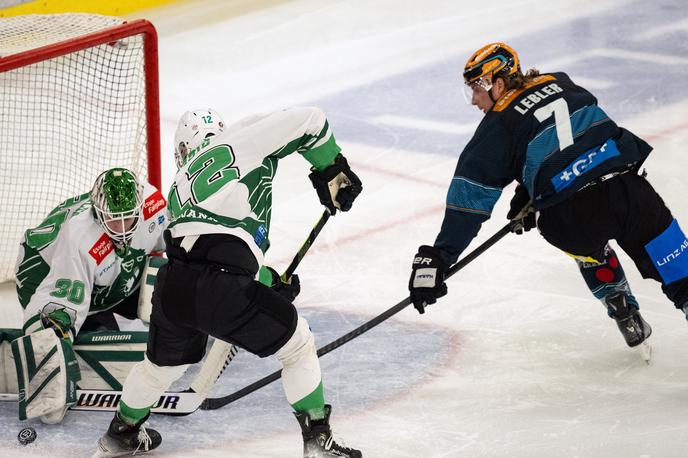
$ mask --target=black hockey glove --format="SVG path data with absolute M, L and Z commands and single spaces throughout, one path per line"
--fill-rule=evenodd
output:
M 335 159 L 334 163 L 321 172 L 312 168 L 309 177 L 318 195 L 320 202 L 329 210 L 330 214 L 334 215 L 337 209 L 344 211 L 349 211 L 353 203 L 362 190 L 362 183 L 356 174 L 351 171 L 346 159 L 343 155 L 339 154 Z
M 278 293 L 291 302 L 293 302 L 300 292 L 300 281 L 298 275 L 294 274 L 290 277 L 288 282 L 282 281 L 281 276 L 272 268 L 268 266 L 264 266 L 268 269 L 272 276 L 271 289 Z
M 419 249 L 413 260 L 411 277 L 409 283 L 409 288 L 411 300 L 414 306 L 420 314 L 423 314 L 427 305 L 435 303 L 437 299 L 447 294 L 447 287 L 444 280 L 448 267 L 446 263 L 442 260 L 439 249 L 426 245 L 422 245 Z
M 526 187 L 520 184 L 519 184 L 516 189 L 515 193 L 510 203 L 510 209 L 507 215 L 507 219 L 512 220 L 512 232 L 519 234 L 519 235 L 536 227 L 536 213 L 531 203 L 530 197 Z

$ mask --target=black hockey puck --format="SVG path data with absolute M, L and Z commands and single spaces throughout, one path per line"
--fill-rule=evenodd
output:
M 19 433 L 17 437 L 19 442 L 23 445 L 27 445 L 35 441 L 37 434 L 34 428 L 30 427 L 27 427 L 22 429 Z

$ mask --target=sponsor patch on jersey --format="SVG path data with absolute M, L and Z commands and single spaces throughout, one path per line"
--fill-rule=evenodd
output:
M 162 225 L 165 221 L 165 216 L 166 215 L 163 214 L 159 215 L 157 221 L 158 225 Z
M 267 234 L 267 230 L 265 225 L 261 224 L 256 231 L 254 235 L 254 240 L 258 247 L 261 247 L 266 238 Z
M 688 240 L 675 219 L 674 219 L 668 228 L 644 247 L 664 282 L 664 284 L 669 284 L 677 280 L 688 277 Z
M 143 206 L 143 210 L 144 220 L 147 220 L 151 217 L 156 213 L 165 207 L 166 203 L 165 199 L 160 191 L 156 190 L 153 194 L 146 199 Z
M 609 139 L 601 146 L 585 152 L 577 158 L 562 171 L 551 178 L 551 182 L 556 192 L 566 189 L 574 183 L 578 177 L 587 173 L 607 160 L 621 155 L 613 139 Z
M 113 243 L 107 234 L 103 234 L 96 242 L 93 246 L 89 251 L 90 254 L 99 266 L 109 253 L 113 251 L 115 247 Z

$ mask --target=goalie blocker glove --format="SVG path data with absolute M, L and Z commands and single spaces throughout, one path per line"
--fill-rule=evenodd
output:
M 312 168 L 309 177 L 318 195 L 320 202 L 329 210 L 330 214 L 334 215 L 337 209 L 344 211 L 348 211 L 352 206 L 353 202 L 362 190 L 362 185 L 361 181 L 355 173 L 353 173 L 348 164 L 346 159 L 343 155 L 338 154 L 335 159 L 334 163 L 329 166 L 322 171 L 319 171 Z
M 513 222 L 511 231 L 519 235 L 536 227 L 536 214 L 535 210 L 531 204 L 531 199 L 525 186 L 519 184 L 516 189 L 513 197 L 510 203 L 510 209 L 506 217 Z
M 444 281 L 448 266 L 441 257 L 440 249 L 432 246 L 424 245 L 419 248 L 418 252 L 414 257 L 409 285 L 410 295 L 412 303 L 419 313 L 423 314 L 427 305 L 435 303 L 437 299 L 447 294 L 447 287 Z

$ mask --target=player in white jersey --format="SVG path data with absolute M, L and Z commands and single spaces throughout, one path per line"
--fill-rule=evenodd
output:
M 227 127 L 213 110 L 199 110 L 183 114 L 175 138 L 178 171 L 168 197 L 172 221 L 166 234 L 168 264 L 160 268 L 152 299 L 153 307 L 146 359 L 134 367 L 127 378 L 119 406 L 107 432 L 99 441 L 96 456 L 115 456 L 156 448 L 161 442 L 160 433 L 142 426 L 154 402 L 192 364 L 202 359 L 209 334 L 262 357 L 274 356 L 283 364 L 282 381 L 286 396 L 301 427 L 304 441 L 304 457 L 361 457 L 361 451 L 341 446 L 333 440 L 329 422 L 331 407 L 325 404 L 320 368 L 313 336 L 305 319 L 299 316 L 291 302 L 254 279 L 263 262 L 263 255 L 268 248 L 272 197 L 272 181 L 279 160 L 297 151 L 312 165 L 310 178 L 322 203 L 334 214 L 337 210 L 348 211 L 362 189 L 360 180 L 350 169 L 333 136 L 323 112 L 316 108 L 296 108 L 263 115 L 252 116 Z
M 29 346 L 32 354 L 22 353 L 22 360 L 29 368 L 44 343 L 50 351 L 58 335 L 62 343 L 59 350 L 65 353 L 68 367 L 73 356 L 70 348 L 62 348 L 67 341 L 70 346 L 79 330 L 118 329 L 112 311 L 131 319 L 136 318 L 140 280 L 149 254 L 164 250 L 163 233 L 168 224 L 167 207 L 164 197 L 153 185 L 140 183 L 134 172 L 121 168 L 113 168 L 102 173 L 96 180 L 91 192 L 66 200 L 54 209 L 41 224 L 25 231 L 16 268 L 16 283 L 18 296 L 24 311 L 24 333 L 30 338 L 37 338 Z M 38 376 L 18 370 L 18 378 L 24 395 L 31 393 L 20 405 L 20 417 L 40 416 L 46 422 L 60 422 L 69 403 L 69 399 L 56 399 L 48 393 L 51 383 L 39 389 Z M 59 382 L 71 386 L 75 383 L 74 379 Z M 58 405 L 56 409 L 46 412 L 47 405 Z M 27 350 L 18 342 L 12 345 Z

